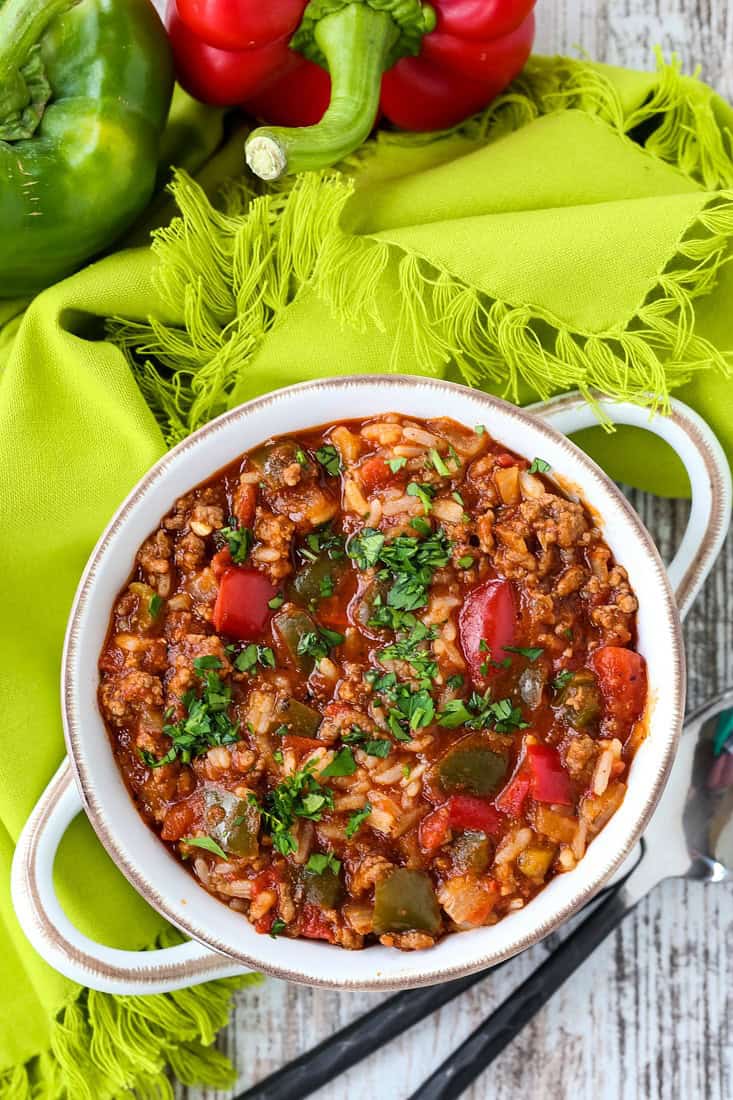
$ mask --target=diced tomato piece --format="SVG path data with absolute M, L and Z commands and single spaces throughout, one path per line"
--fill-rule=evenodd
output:
M 450 826 L 450 802 L 446 802 L 437 808 L 421 820 L 419 827 L 419 842 L 422 849 L 426 852 L 433 852 L 443 844 L 447 837 Z
M 224 547 L 214 555 L 211 561 L 211 568 L 216 578 L 220 579 L 227 570 L 233 567 L 233 563 L 230 551 L 228 547 Z
M 235 638 L 250 640 L 261 636 L 272 612 L 268 605 L 275 595 L 277 591 L 264 574 L 255 569 L 234 567 L 224 572 L 221 578 L 213 618 L 215 629 L 219 632 Z
M 358 468 L 359 476 L 364 490 L 368 493 L 394 482 L 396 478 L 390 469 L 385 459 L 376 455 L 365 459 Z
M 189 832 L 194 818 L 194 808 L 189 802 L 180 802 L 169 808 L 166 813 L 161 832 L 161 838 L 166 841 L 177 841 Z
M 335 943 L 335 936 L 331 926 L 318 906 L 307 903 L 303 907 L 300 934 L 307 938 L 326 940 L 330 943 Z
M 514 818 L 519 817 L 530 789 L 530 777 L 523 769 L 523 763 L 516 771 L 505 787 L 494 800 L 495 807 L 503 813 Z
M 494 464 L 502 468 L 508 468 L 519 465 L 517 457 L 507 453 L 501 453 L 496 456 Z
M 254 899 L 265 891 L 273 891 L 279 896 L 280 877 L 277 869 L 270 867 L 263 871 L 252 880 L 252 895 Z M 254 923 L 255 930 L 259 933 L 269 933 L 277 916 L 277 904 L 274 905 Z
M 240 484 L 235 494 L 233 503 L 234 513 L 240 527 L 246 527 L 251 528 L 254 522 L 255 517 L 257 494 L 257 487 L 255 484 L 246 483 Z
M 481 686 L 499 671 L 491 664 L 491 660 L 500 661 L 505 657 L 504 646 L 514 644 L 517 614 L 512 583 L 505 580 L 489 580 L 471 590 L 466 597 L 459 613 L 459 633 L 461 645 L 469 668 L 474 685 Z
M 282 739 L 282 744 L 285 749 L 290 749 L 300 756 L 313 752 L 316 749 L 324 747 L 324 742 L 316 739 L 290 734 L 285 734 Z
M 628 648 L 613 646 L 604 646 L 594 652 L 591 663 L 597 675 L 604 701 L 606 714 L 620 721 L 630 725 L 639 718 L 643 710 L 647 692 L 646 662 L 640 654 Z
M 565 770 L 557 750 L 551 746 L 542 744 L 528 744 L 525 751 L 525 763 L 530 777 L 531 795 L 536 801 L 566 805 L 572 805 L 570 781 L 568 774 Z
M 492 836 L 498 836 L 502 832 L 503 816 L 494 806 L 479 798 L 468 795 L 457 795 L 452 797 L 425 817 L 420 823 L 419 832 L 419 842 L 424 851 L 433 852 L 444 843 L 450 830 L 473 830 L 480 831 Z

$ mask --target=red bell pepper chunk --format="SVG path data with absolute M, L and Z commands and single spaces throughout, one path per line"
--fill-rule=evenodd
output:
M 214 613 L 213 620 L 216 631 L 238 639 L 252 640 L 261 636 L 271 614 L 268 604 L 278 592 L 264 574 L 255 569 L 234 567 L 225 571 L 221 578 Z
M 490 661 L 501 661 L 505 656 L 503 646 L 514 644 L 517 616 L 512 584 L 505 580 L 490 580 L 471 590 L 466 597 L 459 613 L 459 638 L 475 686 L 482 687 L 499 671 Z
M 235 105 L 242 102 L 271 125 L 253 132 L 247 143 L 247 161 L 256 173 L 267 177 L 330 165 L 355 149 L 367 137 L 380 111 L 402 129 L 427 130 L 447 128 L 488 104 L 520 71 L 530 53 L 534 33 L 533 0 L 432 0 L 432 5 L 395 5 L 393 14 L 377 5 L 348 2 L 332 11 L 332 4 L 294 0 L 170 0 L 167 19 L 179 79 L 190 92 L 207 102 Z M 278 127 L 305 126 L 321 116 L 328 106 L 328 122 L 304 133 Z M 317 35 L 318 23 L 328 18 L 328 34 Z M 330 105 L 331 82 L 338 93 Z
M 592 666 L 597 675 L 604 701 L 605 713 L 628 725 L 637 720 L 642 713 L 647 694 L 647 685 L 646 662 L 640 654 L 627 648 L 614 646 L 605 646 L 596 650 L 591 659 Z
M 504 821 L 503 815 L 493 806 L 479 798 L 468 795 L 455 795 L 434 810 L 421 821 L 419 829 L 419 842 L 424 851 L 433 852 L 444 843 L 450 830 L 473 830 L 482 832 L 490 836 L 500 835 Z
M 538 801 L 557 804 L 572 805 L 572 800 L 569 775 L 565 770 L 557 750 L 551 746 L 537 743 L 527 745 L 525 751 L 525 763 L 529 771 L 532 797 Z
M 529 792 L 531 783 L 530 776 L 520 768 L 515 773 L 504 788 L 494 800 L 494 805 L 502 812 L 513 818 L 519 817 L 523 809 L 524 803 Z
M 527 797 L 530 796 L 537 801 L 555 804 L 572 805 L 572 796 L 569 777 L 563 766 L 558 751 L 550 746 L 538 743 L 525 745 L 524 751 L 510 780 L 494 801 L 495 808 L 510 816 L 516 818 L 521 815 Z

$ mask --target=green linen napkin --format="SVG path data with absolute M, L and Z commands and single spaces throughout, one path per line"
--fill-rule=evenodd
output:
M 515 86 L 489 110 L 448 135 L 382 135 L 337 173 L 308 176 L 270 191 L 235 177 L 212 204 L 219 183 L 239 170 L 242 135 L 235 133 L 194 181 L 181 172 L 172 188 L 182 215 L 156 234 L 155 243 L 110 256 L 40 295 L 22 315 L 22 302 L 0 308 L 0 563 L 6 611 L 0 633 L 3 751 L 0 755 L 0 946 L 5 980 L 0 989 L 0 1099 L 101 1100 L 130 1093 L 166 1097 L 165 1064 L 182 1079 L 221 1080 L 222 1066 L 206 1045 L 225 1018 L 230 986 L 223 982 L 162 998 L 115 998 L 80 990 L 46 968 L 26 943 L 12 913 L 6 882 L 14 841 L 63 754 L 57 699 L 58 666 L 65 619 L 84 560 L 116 504 L 166 445 L 237 401 L 295 381 L 354 371 L 440 372 L 523 402 L 578 386 L 662 406 L 673 389 L 711 421 L 733 456 L 730 361 L 733 344 L 733 278 L 730 266 L 733 214 L 732 112 L 709 89 L 664 65 L 653 75 L 576 62 L 535 59 Z M 57 887 L 69 914 L 89 934 L 122 948 L 148 947 L 169 933 L 110 864 L 83 818 L 68 832 L 57 867 Z M 667 493 L 686 491 L 679 465 L 645 437 L 596 430 L 583 440 L 617 477 Z M 151 210 L 151 222 L 166 222 L 164 204 Z

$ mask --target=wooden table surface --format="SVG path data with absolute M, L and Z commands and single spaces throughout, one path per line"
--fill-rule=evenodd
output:
M 466 1095 L 467 1100 L 701 1100 L 730 1100 L 733 1095 L 733 888 L 669 881 L 648 897 Z M 587 53 L 590 57 L 616 64 L 650 69 L 654 44 L 679 54 L 687 72 L 700 63 L 704 79 L 733 100 L 733 5 L 727 0 L 538 0 L 538 52 Z M 239 1089 L 245 1088 L 378 1003 L 381 995 L 312 990 L 269 978 L 261 987 L 241 993 L 232 1022 L 220 1041 L 237 1065 Z M 546 955 L 550 942 L 530 950 L 333 1084 L 316 1093 L 317 1100 L 405 1100 L 423 1079 Z M 689 704 L 692 708 L 733 681 L 733 539 L 729 538 L 725 551 L 685 626 L 689 669 Z M 667 559 L 684 529 L 688 506 L 683 502 L 666 502 L 629 494 Z M 232 1095 L 179 1087 L 176 1100 L 221 1100 Z

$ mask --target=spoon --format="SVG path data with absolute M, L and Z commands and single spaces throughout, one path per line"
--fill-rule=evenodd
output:
M 682 877 L 708 883 L 733 882 L 733 688 L 692 712 L 685 725 L 670 778 L 642 841 L 643 855 L 619 888 L 609 894 L 528 979 L 517 988 L 413 1093 L 409 1100 L 454 1100 L 484 1071 L 635 905 L 663 880 Z

